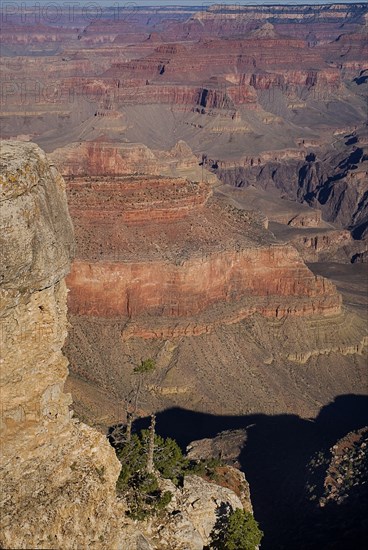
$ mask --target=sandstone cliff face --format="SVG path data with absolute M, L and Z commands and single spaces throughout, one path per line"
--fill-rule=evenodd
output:
M 114 175 L 131 174 L 138 165 L 142 171 L 147 171 L 150 167 L 152 175 L 157 173 L 157 169 L 154 165 L 155 159 L 153 154 L 148 148 L 143 145 L 133 147 L 129 146 L 122 147 L 120 144 L 92 141 L 94 142 L 74 143 L 65 148 L 55 150 L 50 156 L 64 176 L 72 175 L 73 176 L 86 175 L 90 176 L 101 175 Z
M 130 176 L 130 180 L 133 174 L 144 174 L 148 177 L 159 176 L 179 177 L 183 174 L 186 178 L 190 178 L 194 181 L 201 181 L 201 170 L 198 164 L 198 160 L 190 148 L 184 141 L 180 140 L 168 151 L 152 150 L 142 144 L 128 144 L 100 139 L 79 143 L 72 143 L 67 146 L 53 151 L 49 156 L 63 175 L 69 179 L 68 187 L 73 195 L 73 188 L 77 194 L 87 176 L 93 187 L 97 187 L 102 176 L 100 195 L 110 184 L 110 190 L 114 195 L 124 183 L 113 179 L 119 176 Z M 206 174 L 206 181 L 214 182 L 218 179 L 210 174 Z M 90 204 L 92 194 L 85 193 L 85 197 Z M 129 186 L 129 177 L 126 182 Z M 159 182 L 159 177 L 154 181 Z
M 66 335 L 66 289 L 64 278 L 68 270 L 74 247 L 72 225 L 67 211 L 64 182 L 38 147 L 34 145 L 3 142 L 1 146 L 1 244 L 2 264 L 1 307 L 2 341 L 1 388 L 2 410 L 1 426 L 2 448 L 1 479 L 1 546 L 5 548 L 79 548 L 93 545 L 97 548 L 117 547 L 118 540 L 115 484 L 120 468 L 114 452 L 102 435 L 72 419 L 69 409 L 70 396 L 62 392 L 67 373 L 67 361 L 61 351 Z
M 195 258 L 172 265 L 166 262 L 103 263 L 75 262 L 68 281 L 72 289 L 70 306 L 73 313 L 106 317 L 134 318 L 143 313 L 165 317 L 194 317 L 215 304 L 223 302 L 241 304 L 243 308 L 238 320 L 257 311 L 268 317 L 281 317 L 287 313 L 297 315 L 324 314 L 337 314 L 340 310 L 340 300 L 335 288 L 327 279 L 317 278 L 306 268 L 293 247 L 268 247 L 264 250 L 250 249 L 240 252 L 231 252 Z M 259 300 L 257 309 L 257 298 L 268 297 L 266 301 Z

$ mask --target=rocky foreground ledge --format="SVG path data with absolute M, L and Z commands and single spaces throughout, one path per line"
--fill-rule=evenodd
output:
M 65 275 L 69 269 L 74 247 L 73 231 L 67 208 L 64 181 L 42 151 L 33 143 L 1 142 L 1 247 L 1 389 L 2 411 L 1 421 L 2 455 L 0 472 L 1 488 L 1 523 L 0 544 L 1 548 L 75 549 L 85 548 L 133 550 L 144 549 L 178 549 L 199 550 L 203 548 L 215 523 L 219 506 L 226 502 L 235 508 L 244 505 L 233 491 L 193 476 L 187 476 L 183 488 L 170 487 L 176 508 L 175 516 L 169 514 L 158 524 L 151 520 L 138 525 L 126 518 L 124 500 L 117 500 L 115 489 L 121 466 L 105 437 L 72 417 L 69 407 L 72 399 L 62 390 L 68 373 L 67 362 L 61 351 L 67 332 Z M 252 509 L 249 500 L 245 507 Z

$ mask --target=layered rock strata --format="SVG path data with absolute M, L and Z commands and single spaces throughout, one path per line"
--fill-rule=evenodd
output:
M 334 286 L 328 280 L 312 275 L 293 246 L 278 242 L 266 228 L 267 220 L 259 214 L 234 207 L 213 191 L 213 183 L 204 181 L 191 181 L 181 178 L 142 176 L 78 178 L 69 181 L 68 189 L 71 212 L 74 220 L 79 251 L 68 279 L 71 292 L 68 300 L 72 314 L 125 319 L 130 322 L 145 318 L 143 335 L 148 336 L 146 320 L 152 319 L 152 335 L 156 334 L 155 328 L 164 318 L 175 334 L 198 334 L 208 331 L 218 318 L 224 323 L 233 323 L 256 312 L 270 318 L 278 318 L 288 315 L 334 315 L 340 312 L 341 299 Z
M 364 88 L 367 51 L 365 36 L 367 11 L 363 3 L 326 10 L 322 7 L 277 7 L 237 9 L 206 9 L 194 14 L 187 8 L 170 11 L 162 7 L 157 11 L 138 9 L 106 10 L 103 17 L 91 22 L 84 17 L 83 9 L 73 8 L 72 20 L 65 17 L 52 24 L 37 24 L 31 6 L 22 17 L 22 9 L 9 9 L 2 24 L 2 86 L 3 136 L 32 136 L 48 150 L 67 145 L 71 140 L 84 140 L 107 135 L 112 138 L 143 141 L 149 145 L 156 126 L 165 126 L 166 109 L 175 114 L 176 132 L 161 131 L 161 139 L 189 139 L 188 125 L 204 131 L 191 132 L 192 146 L 222 161 L 239 159 L 244 149 L 253 154 L 292 147 L 298 139 L 319 138 L 330 127 L 342 127 L 348 123 L 354 125 L 361 119 L 365 106 L 362 92 Z M 161 108 L 159 122 L 154 121 L 151 116 L 140 118 L 135 106 Z M 219 143 L 207 142 L 206 134 L 219 127 L 230 139 Z M 271 122 L 286 125 L 274 137 L 268 136 Z M 239 120 L 241 124 L 221 124 L 211 128 L 213 120 L 220 117 L 233 121 Z M 243 138 L 234 155 L 233 132 Z M 114 123 L 124 113 L 131 119 Z M 248 133 L 253 137 L 244 145 Z

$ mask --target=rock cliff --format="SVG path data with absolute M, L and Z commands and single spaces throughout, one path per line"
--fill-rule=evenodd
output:
M 68 191 L 71 211 L 75 224 L 78 247 L 78 253 L 68 280 L 71 290 L 69 305 L 73 314 L 111 318 L 118 318 L 134 322 L 141 316 L 151 317 L 153 335 L 159 323 L 166 319 L 169 333 L 182 334 L 209 332 L 219 315 L 222 323 L 233 323 L 257 311 L 268 317 L 339 314 L 340 310 L 340 297 L 328 280 L 316 277 L 309 271 L 293 247 L 277 242 L 266 228 L 266 219 L 260 215 L 234 207 L 212 190 L 216 181 L 212 176 L 197 169 L 194 180 L 157 175 L 73 178 L 68 182 Z M 152 168 L 162 171 L 162 164 L 154 163 L 155 158 L 152 153 Z M 182 158 L 191 158 L 187 150 L 181 145 Z M 138 171 L 147 169 L 145 163 L 138 162 Z M 132 169 L 131 161 L 127 161 L 127 168 Z M 190 166 L 183 171 L 190 174 Z M 134 156 L 129 146 L 130 159 Z M 204 314 L 209 319 L 201 321 Z M 147 328 L 141 333 L 148 335 Z M 181 165 L 188 166 L 188 160 Z

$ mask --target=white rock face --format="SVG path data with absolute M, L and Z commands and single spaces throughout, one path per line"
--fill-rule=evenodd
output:
M 170 490 L 174 496 L 167 510 L 171 513 L 171 519 L 169 523 L 163 525 L 159 532 L 160 538 L 165 547 L 186 550 L 202 550 L 210 541 L 210 535 L 219 516 L 225 513 L 229 507 L 234 510 L 238 508 L 242 509 L 243 505 L 240 499 L 232 490 L 207 481 L 196 475 L 185 476 L 183 489 L 177 489 L 171 482 L 164 480 L 162 484 L 163 490 Z

